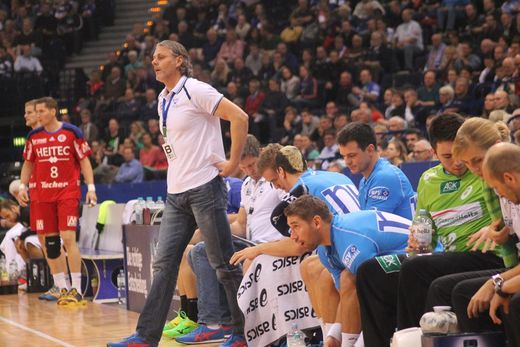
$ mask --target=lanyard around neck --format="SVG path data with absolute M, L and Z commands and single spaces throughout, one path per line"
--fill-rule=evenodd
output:
M 171 96 L 169 101 L 167 105 L 166 104 L 166 96 L 163 100 L 162 107 L 162 119 L 163 135 L 166 136 L 167 136 L 167 122 L 168 112 L 170 108 L 172 101 L 175 95 L 175 92 L 172 92 L 172 96 Z

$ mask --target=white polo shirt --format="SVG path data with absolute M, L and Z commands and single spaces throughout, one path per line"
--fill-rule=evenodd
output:
M 247 219 L 246 234 L 248 239 L 256 243 L 262 243 L 276 240 L 284 238 L 271 223 L 270 217 L 273 210 L 287 193 L 279 189 L 275 189 L 272 184 L 262 177 L 258 181 L 254 181 L 251 177 L 247 177 L 244 181 L 241 191 L 241 208 L 244 208 L 247 215 Z
M 169 94 L 165 88 L 158 97 L 158 108 L 160 127 L 166 142 L 172 146 L 175 154 L 175 159 L 169 160 L 167 179 L 167 190 L 169 194 L 181 193 L 204 184 L 210 181 L 220 173 L 214 164 L 225 160 L 225 155 L 221 133 L 220 120 L 214 113 L 223 97 L 215 88 L 201 81 L 183 76 Z M 164 121 L 163 108 L 167 114 L 165 124 Z

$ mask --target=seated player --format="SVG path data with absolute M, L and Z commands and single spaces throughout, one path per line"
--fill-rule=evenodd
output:
M 399 253 L 404 253 L 408 238 L 411 221 L 399 216 L 379 211 L 359 211 L 346 214 L 333 216 L 324 202 L 315 197 L 304 195 L 292 202 L 284 211 L 291 230 L 291 239 L 308 250 L 313 250 L 320 246 L 324 246 L 327 251 L 327 260 L 324 264 L 333 275 L 339 291 L 342 304 L 338 309 L 344 321 L 355 319 L 359 314 L 359 307 L 356 291 L 356 272 L 360 265 L 365 261 L 377 256 L 389 255 Z M 353 346 L 359 335 L 342 333 L 341 324 L 338 320 L 330 329 L 324 346 Z

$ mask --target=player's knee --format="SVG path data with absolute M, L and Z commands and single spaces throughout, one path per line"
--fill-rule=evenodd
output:
M 45 241 L 47 256 L 50 259 L 56 259 L 60 256 L 61 252 L 61 240 L 59 235 L 56 235 L 52 236 L 46 236 Z

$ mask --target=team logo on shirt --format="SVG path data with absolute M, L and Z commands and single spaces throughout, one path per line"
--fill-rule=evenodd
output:
M 342 263 L 349 269 L 351 268 L 352 264 L 357 257 L 360 253 L 359 248 L 355 245 L 349 245 L 346 249 L 343 255 L 342 259 Z
M 377 200 L 385 201 L 389 198 L 390 194 L 390 190 L 386 187 L 382 186 L 378 186 L 369 190 L 368 195 L 369 198 Z
M 58 141 L 61 142 L 65 142 L 66 140 L 66 135 L 62 134 L 60 134 L 57 138 Z
M 456 180 L 452 181 L 449 181 L 441 183 L 440 188 L 440 194 L 445 194 L 455 192 L 459 190 L 460 186 L 460 180 Z

